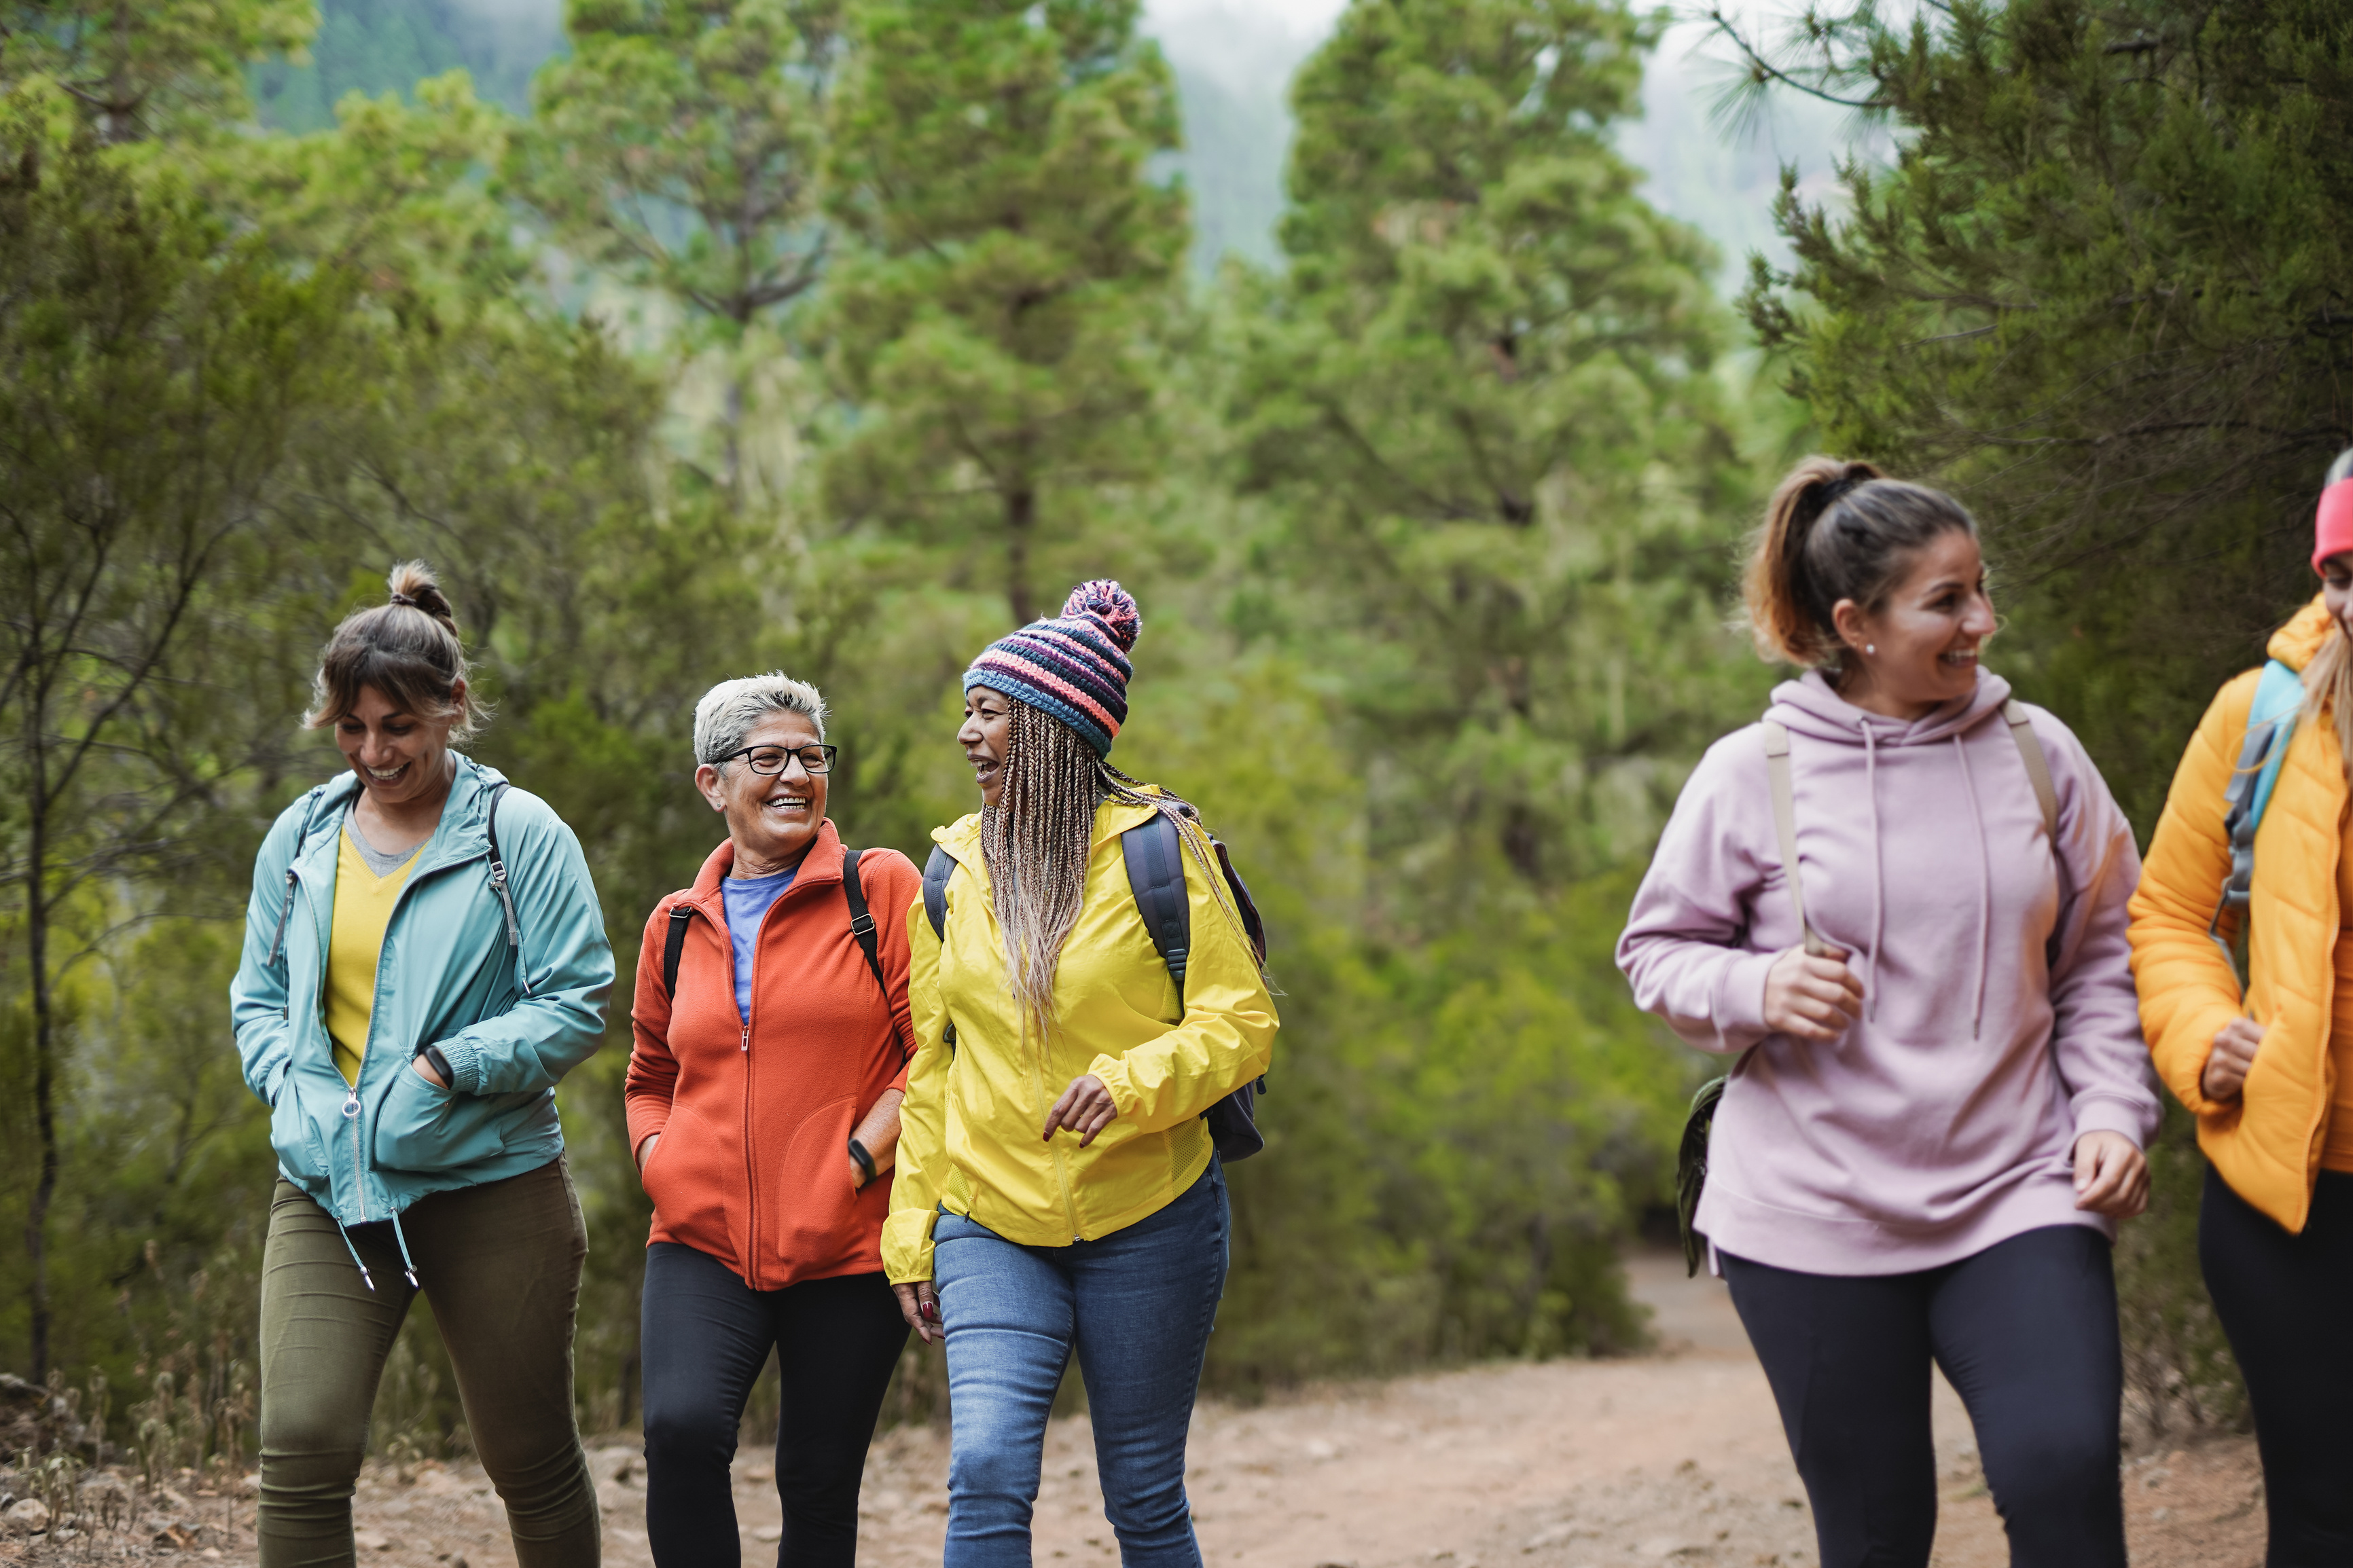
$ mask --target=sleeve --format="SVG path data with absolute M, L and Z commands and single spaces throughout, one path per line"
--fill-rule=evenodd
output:
M 450 1065 L 455 1089 L 478 1096 L 550 1089 L 599 1047 L 616 970 L 594 885 L 575 835 L 543 802 L 519 790 L 510 790 L 501 812 L 502 837 L 511 835 L 510 884 L 522 936 L 518 964 L 529 982 L 527 993 L 514 1007 L 438 1042 Z
M 239 963 L 230 987 L 232 1024 L 244 1077 L 255 1095 L 272 1106 L 290 1060 L 291 1027 L 288 1020 L 289 976 L 283 944 L 278 940 L 292 891 L 288 876 L 316 794 L 315 790 L 281 813 L 258 851 Z
M 1616 956 L 1641 1007 L 1662 1017 L 1687 1045 L 1716 1054 L 1736 1054 L 1767 1036 L 1763 1002 L 1766 976 L 1781 953 L 1749 949 L 1756 903 L 1766 887 L 1767 868 L 1755 847 L 1758 825 L 1743 805 L 1769 795 L 1759 733 L 1752 726 L 1716 742 L 1685 784 L 1636 895 Z M 1747 778 L 1741 763 L 1753 755 L 1755 778 Z
M 663 1131 L 670 1114 L 679 1068 L 668 1043 L 672 1001 L 662 983 L 661 966 L 671 908 L 680 900 L 675 895 L 660 901 L 648 920 L 636 973 L 631 1014 L 632 1050 L 625 1079 L 625 1103 L 631 1156 L 635 1159 L 649 1139 Z
M 906 1098 L 901 1108 L 902 1128 L 881 1247 L 887 1278 L 893 1284 L 911 1283 L 933 1278 L 933 1223 L 944 1191 L 947 1160 L 944 1131 L 947 1085 L 952 1056 L 943 1038 L 946 1021 L 938 982 L 941 943 L 923 910 L 919 889 L 902 923 L 907 937 L 909 958 L 907 991 L 916 1050 L 906 1075 Z
M 2076 1138 L 2096 1131 L 2115 1131 L 2146 1150 L 2156 1132 L 2163 1110 L 2154 1088 L 2132 975 L 2129 904 L 2141 868 L 2130 826 L 2089 756 L 2063 723 L 2040 709 L 2030 710 L 2047 753 L 2061 764 L 2058 858 L 2065 880 L 2049 979 L 2054 1062 L 2069 1094 Z
M 2131 957 L 2138 985 L 2140 1019 L 2158 1077 L 2186 1109 L 2200 1116 L 2223 1110 L 2203 1097 L 2199 1084 L 2215 1035 L 2242 1011 L 2238 976 L 2207 933 L 2217 900 L 2229 874 L 2230 852 L 2223 826 L 2224 794 L 2244 732 L 2260 671 L 2253 671 L 2224 687 L 2195 731 L 2175 775 L 2137 890 L 2129 900 Z
M 900 1072 L 889 1087 L 903 1091 L 907 1089 L 913 1058 L 913 1045 L 918 1039 L 911 1003 L 912 941 L 907 921 L 893 919 L 889 911 L 921 901 L 921 873 L 907 857 L 891 848 L 864 850 L 860 862 L 860 883 L 871 890 L 868 903 L 875 920 L 884 987 L 897 1037 L 907 1052 Z
M 1222 874 L 1205 867 L 1190 849 L 1184 858 L 1193 945 L 1187 963 L 1183 1016 L 1174 1027 L 1118 1055 L 1098 1054 L 1088 1067 L 1112 1094 L 1119 1114 L 1145 1132 L 1163 1131 L 1194 1118 L 1269 1069 L 1279 1022 L 1274 1005 L 1236 916 L 1222 895 Z M 1186 840 L 1209 854 L 1189 830 Z

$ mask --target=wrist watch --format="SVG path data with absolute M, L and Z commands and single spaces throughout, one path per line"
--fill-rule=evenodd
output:
M 859 1139 L 854 1136 L 848 1141 L 848 1150 L 849 1156 L 861 1173 L 860 1186 L 870 1184 L 876 1179 L 877 1172 L 872 1156 Z
M 445 1087 L 454 1087 L 454 1075 L 448 1059 L 438 1046 L 435 1044 L 427 1044 L 420 1053 L 429 1066 L 439 1078 Z

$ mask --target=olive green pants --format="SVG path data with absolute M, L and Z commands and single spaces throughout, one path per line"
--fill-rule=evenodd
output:
M 586 1232 L 562 1159 L 517 1177 L 424 1198 L 401 1218 L 419 1286 L 411 1288 L 389 1223 L 353 1226 L 348 1234 L 375 1282 L 365 1284 L 331 1215 L 282 1177 L 274 1192 L 261 1289 L 260 1471 L 258 1531 L 261 1568 L 354 1563 L 351 1500 L 366 1450 L 377 1384 L 396 1334 L 419 1288 L 427 1298 L 450 1356 L 475 1452 L 504 1504 L 520 1568 L 596 1568 L 601 1546 L 598 1504 L 573 1414 L 572 1340 Z

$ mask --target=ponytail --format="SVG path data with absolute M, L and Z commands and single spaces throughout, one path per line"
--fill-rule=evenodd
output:
M 452 719 L 451 741 L 470 740 L 488 715 L 482 704 L 463 689 L 469 672 L 450 602 L 425 562 L 412 561 L 397 564 L 389 574 L 386 604 L 349 615 L 338 626 L 323 650 L 313 681 L 312 707 L 303 717 L 307 728 L 332 725 L 355 710 L 363 690 L 373 687 L 398 709 L 426 720 Z
M 1976 534 L 1975 520 L 1952 497 L 1926 487 L 1890 479 L 1867 460 L 1844 461 L 1817 455 L 1803 458 L 1772 492 L 1764 521 L 1753 535 L 1742 582 L 1749 628 L 1761 658 L 1838 671 L 1844 647 L 1835 625 L 1835 606 L 1850 599 L 1867 612 L 1879 609 L 1907 572 L 1919 550 L 1949 530 Z

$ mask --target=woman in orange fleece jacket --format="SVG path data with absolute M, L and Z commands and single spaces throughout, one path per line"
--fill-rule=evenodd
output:
M 2161 1078 L 2198 1121 L 2200 1145 L 2210 1160 L 2198 1225 L 2201 1270 L 2248 1386 L 2264 1472 L 2271 1568 L 2353 1563 L 2353 1428 L 2341 1415 L 2353 1360 L 2342 1322 L 2353 1292 L 2353 836 L 2348 823 L 2348 773 L 2353 773 L 2353 448 L 2329 468 L 2318 507 L 2313 560 L 2325 591 L 2270 639 L 2269 658 L 2299 673 L 2305 697 L 2255 837 L 2250 907 L 2234 918 L 2252 932 L 2244 996 L 2232 959 L 2209 934 L 2233 858 L 2225 824 L 2225 792 L 2239 766 L 2262 671 L 2248 671 L 2225 686 L 2207 711 L 2179 765 L 2132 903 L 2131 938 L 2145 1032 Z
M 907 1331 L 882 1271 L 880 1243 L 891 1184 L 873 1179 L 892 1162 L 911 1031 L 906 910 L 921 898 L 917 868 L 896 850 L 845 851 L 826 811 L 833 748 L 823 742 L 824 701 L 813 687 L 774 674 L 722 683 L 696 710 L 697 787 L 730 829 L 690 889 L 665 898 L 649 919 L 638 969 L 627 1097 L 631 1144 L 654 1210 L 642 1302 L 648 1532 L 659 1568 L 734 1568 L 740 1555 L 729 1471 L 749 1389 L 775 1349 L 783 1382 L 775 1476 L 785 1510 L 780 1568 L 845 1567 L 854 1561 L 859 1484 L 881 1400 Z

